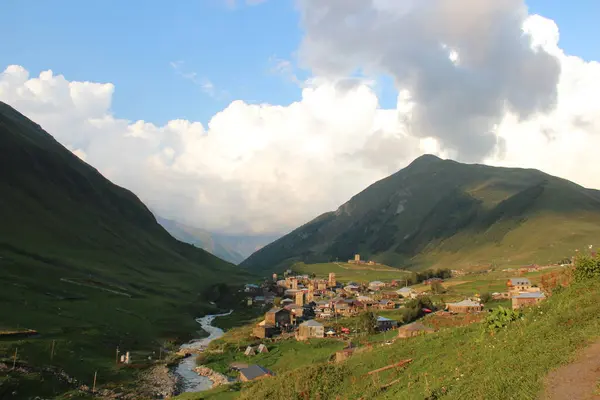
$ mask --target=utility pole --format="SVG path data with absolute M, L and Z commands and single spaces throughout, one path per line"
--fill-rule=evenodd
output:
M 93 385 L 92 390 L 93 393 L 95 393 L 97 374 L 97 370 L 94 375 Z
M 16 367 L 16 361 L 18 353 L 18 348 L 16 348 L 15 351 L 13 359 L 13 365 L 12 369 L 14 370 Z
M 55 340 L 52 341 L 51 352 L 51 361 L 53 360 L 55 345 Z

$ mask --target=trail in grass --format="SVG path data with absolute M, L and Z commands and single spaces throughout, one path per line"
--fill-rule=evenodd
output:
M 561 400 L 565 399 L 574 400 L 600 400 L 600 391 L 598 385 L 600 382 L 600 342 L 597 342 L 583 350 L 574 362 L 561 367 L 553 371 L 546 377 L 545 388 L 540 400 Z
M 182 360 L 175 370 L 175 374 L 181 378 L 183 392 L 196 392 L 208 390 L 212 387 L 212 381 L 206 377 L 198 375 L 194 370 L 196 366 L 196 358 L 192 355 Z M 182 350 L 192 349 L 197 350 L 202 350 L 206 348 L 210 342 L 223 336 L 224 331 L 218 327 L 212 326 L 212 322 L 216 317 L 230 315 L 233 310 L 229 311 L 231 312 L 215 315 L 208 315 L 195 320 L 200 324 L 202 329 L 209 333 L 208 337 L 185 344 L 181 346 Z

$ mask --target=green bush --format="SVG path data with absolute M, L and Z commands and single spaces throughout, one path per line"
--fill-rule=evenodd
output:
M 523 316 L 522 312 L 518 310 L 512 310 L 504 307 L 500 306 L 495 309 L 487 316 L 483 322 L 484 326 L 487 331 L 494 332 L 506 327 L 512 322 L 522 318 Z
M 485 293 L 481 293 L 480 298 L 481 300 L 484 304 L 492 300 L 492 295 L 488 292 L 483 292 Z
M 591 279 L 596 279 L 600 278 L 600 255 L 590 256 L 581 256 L 576 259 L 575 264 L 574 276 L 575 280 L 580 282 Z

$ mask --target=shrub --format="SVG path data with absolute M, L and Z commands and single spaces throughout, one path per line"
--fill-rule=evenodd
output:
M 522 318 L 523 316 L 522 312 L 518 310 L 514 310 L 510 309 L 500 306 L 494 310 L 487 316 L 483 322 L 485 330 L 492 332 L 495 332 L 507 326 L 512 322 Z
M 576 259 L 575 264 L 574 276 L 575 280 L 580 282 L 591 279 L 596 279 L 600 278 L 600 255 L 591 256 L 585 255 L 586 256 L 581 256 Z
M 480 296 L 481 302 L 486 303 L 492 300 L 492 295 L 488 292 L 484 292 L 483 294 L 482 292 Z
M 432 293 L 437 294 L 442 294 L 446 292 L 446 290 L 443 285 L 439 282 L 437 281 L 433 281 L 430 286 Z

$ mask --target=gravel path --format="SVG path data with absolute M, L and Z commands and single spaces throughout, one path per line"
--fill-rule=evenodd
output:
M 540 399 L 545 400 L 600 400 L 600 341 L 582 350 L 578 357 L 573 363 L 560 367 L 549 374 L 546 378 L 544 391 Z

